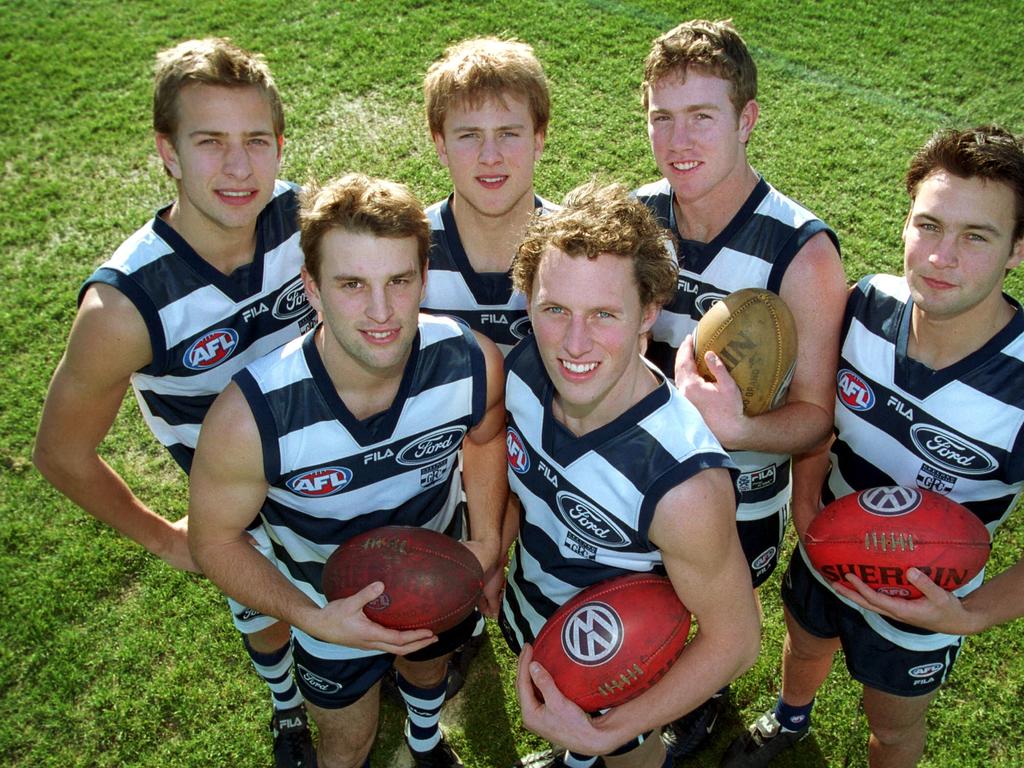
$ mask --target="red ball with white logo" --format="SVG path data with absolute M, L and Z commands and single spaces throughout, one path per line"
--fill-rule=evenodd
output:
M 691 621 L 690 613 L 679 599 L 669 579 L 653 574 L 632 574 L 601 582 L 581 592 L 558 609 L 542 627 L 534 642 L 534 659 L 550 673 L 562 694 L 588 712 L 620 705 L 636 697 L 660 680 L 685 649 Z
M 478 560 L 468 548 L 453 538 L 427 529 L 409 526 L 384 526 L 357 535 L 337 548 L 326 561 L 322 575 L 322 590 L 329 601 L 349 597 L 376 581 L 384 582 L 385 591 L 364 607 L 364 613 L 375 622 L 392 629 L 405 630 L 427 628 L 437 633 L 452 628 L 468 617 L 477 604 L 483 590 L 483 573 Z
M 990 536 L 984 524 L 967 508 L 944 496 L 928 490 L 898 486 L 881 486 L 849 494 L 828 504 L 812 521 L 805 536 L 804 547 L 812 564 L 828 581 L 846 584 L 845 574 L 852 573 L 877 592 L 906 599 L 918 599 L 923 594 L 907 580 L 907 570 L 914 566 L 947 591 L 952 591 L 966 584 L 983 569 L 990 551 Z

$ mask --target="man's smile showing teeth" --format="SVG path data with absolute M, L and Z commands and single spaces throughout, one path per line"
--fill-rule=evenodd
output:
M 587 363 L 575 363 L 565 360 L 560 360 L 561 364 L 572 373 L 579 374 L 587 373 L 595 369 L 598 364 L 597 362 Z
M 370 331 L 368 330 L 363 333 L 375 341 L 385 341 L 390 339 L 397 334 L 397 331 L 392 330 L 380 331 Z
M 671 164 L 674 169 L 681 171 L 686 171 L 691 170 L 695 168 L 700 164 L 699 161 L 690 161 L 686 162 L 679 162 Z

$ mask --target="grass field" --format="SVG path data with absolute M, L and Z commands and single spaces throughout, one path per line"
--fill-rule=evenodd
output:
M 92 520 L 53 491 L 31 467 L 30 452 L 46 385 L 63 349 L 81 280 L 173 193 L 155 157 L 150 130 L 151 61 L 155 51 L 187 37 L 223 34 L 268 56 L 285 100 L 289 128 L 283 176 L 301 182 L 357 170 L 405 181 L 428 203 L 449 191 L 422 122 L 419 87 L 426 67 L 451 41 L 479 34 L 512 34 L 534 45 L 550 77 L 555 110 L 537 181 L 538 192 L 553 200 L 592 175 L 636 186 L 655 177 L 638 98 L 641 63 L 652 38 L 689 16 L 733 17 L 759 62 L 762 117 L 750 145 L 753 162 L 776 186 L 818 212 L 840 235 L 848 277 L 900 267 L 899 227 L 906 207 L 900 179 L 911 151 L 938 126 L 998 122 L 1024 132 L 1024 24 L 1019 1 L 778 3 L 769 0 L 683 4 L 649 0 L 503 4 L 399 0 L 346 2 L 173 0 L 123 2 L 39 0 L 4 4 L 0 34 L 0 381 L 0 722 L 0 762 L 13 766 L 264 766 L 270 764 L 266 701 L 213 586 L 197 577 L 173 571 Z M 931 735 L 923 766 L 1023 766 L 1024 627 L 1018 622 L 970 640 L 953 677 L 930 711 Z M 507 654 L 495 634 L 449 716 L 454 738 L 469 766 L 504 766 L 538 744 L 519 725 Z M 149 436 L 129 399 L 102 452 L 146 502 L 174 519 L 186 510 L 185 479 Z M 816 734 L 780 766 L 865 766 L 866 727 L 840 661 L 815 710 Z M 782 631 L 776 578 L 764 588 L 765 624 L 762 659 L 734 688 L 733 705 L 709 753 L 693 765 L 712 766 L 739 725 L 769 706 L 776 695 Z M 402 765 L 398 710 L 387 707 L 375 765 Z M 1021 555 L 1024 533 L 1018 514 L 997 539 L 991 570 L 1003 569 Z M 1024 298 L 1024 284 L 1014 275 L 1010 290 Z

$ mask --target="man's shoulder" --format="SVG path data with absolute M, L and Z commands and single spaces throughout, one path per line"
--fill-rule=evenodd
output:
M 647 204 L 654 200 L 664 198 L 671 198 L 672 194 L 671 188 L 667 179 L 663 178 L 643 185 L 632 191 L 632 196 Z

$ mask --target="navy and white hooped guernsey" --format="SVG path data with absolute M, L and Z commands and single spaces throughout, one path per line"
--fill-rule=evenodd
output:
M 763 288 L 778 294 L 786 271 L 801 248 L 818 232 L 826 232 L 838 249 L 838 240 L 824 222 L 760 178 L 751 194 L 724 230 L 708 244 L 681 239 L 675 257 L 680 267 L 676 295 L 662 310 L 652 329 L 652 339 L 647 355 L 669 378 L 673 378 L 675 354 L 687 334 L 692 333 L 703 314 L 718 300 L 731 293 L 744 288 Z M 748 451 L 735 451 L 730 454 L 741 471 L 736 483 L 740 499 L 736 518 L 741 521 L 761 519 L 775 513 L 788 503 L 791 491 L 791 457 L 784 454 Z M 666 178 L 637 189 L 633 194 L 654 212 L 660 223 L 678 236 L 673 193 Z
M 667 492 L 704 469 L 735 467 L 692 405 L 651 367 L 660 380 L 658 388 L 609 424 L 578 438 L 555 419 L 551 410 L 555 389 L 543 366 L 534 337 L 515 348 L 507 362 L 506 389 L 508 474 L 511 488 L 522 504 L 520 531 L 510 565 L 502 608 L 503 620 L 514 634 L 513 643 L 531 642 L 552 612 L 585 588 L 609 578 L 634 572 L 663 572 L 660 552 L 647 538 L 657 504 Z
M 981 348 L 948 368 L 936 371 L 910 358 L 907 354 L 912 305 L 909 289 L 903 276 L 879 275 L 863 277 L 849 297 L 844 321 L 835 405 L 836 434 L 830 453 L 832 468 L 821 491 L 824 504 L 859 489 L 892 485 L 925 488 L 945 495 L 971 509 L 993 534 L 1015 506 L 1024 488 L 1024 335 L 1024 317 L 1017 302 L 1005 297 L 1017 310 L 1011 321 Z M 898 645 L 913 650 L 928 650 L 951 645 L 957 638 L 900 624 L 846 602 L 861 612 L 874 630 Z M 982 585 L 984 572 L 954 593 L 964 595 Z
M 259 428 L 269 492 L 259 514 L 283 575 L 321 607 L 328 602 L 320 590 L 323 564 L 336 547 L 353 536 L 381 525 L 413 525 L 444 532 L 452 524 L 460 498 L 460 479 L 457 458 L 464 435 L 478 423 L 486 410 L 486 372 L 483 354 L 471 332 L 452 319 L 420 316 L 418 333 L 397 394 L 389 409 L 363 420 L 356 419 L 341 400 L 317 350 L 314 331 L 247 367 L 234 378 L 247 400 Z M 321 658 L 356 658 L 374 653 L 321 642 L 295 628 L 302 646 Z
M 307 301 L 300 275 L 303 258 L 299 245 L 297 186 L 277 180 L 273 198 L 257 218 L 254 260 L 226 276 L 200 257 L 182 237 L 161 218 L 167 207 L 131 236 L 84 283 L 78 301 L 91 283 L 107 283 L 123 293 L 137 308 L 149 331 L 153 362 L 131 376 L 132 387 L 147 425 L 185 472 L 189 471 L 201 423 L 214 399 L 243 366 L 309 330 L 315 324 L 315 312 Z
M 451 207 L 451 196 L 429 207 L 426 212 L 431 228 L 431 243 L 426 294 L 421 306 L 424 312 L 453 316 L 493 341 L 505 356 L 519 340 L 532 333 L 526 309 L 526 297 L 513 290 L 510 273 L 478 273 L 473 269 L 460 238 Z M 535 195 L 534 204 L 538 215 L 552 210 L 557 206 Z

